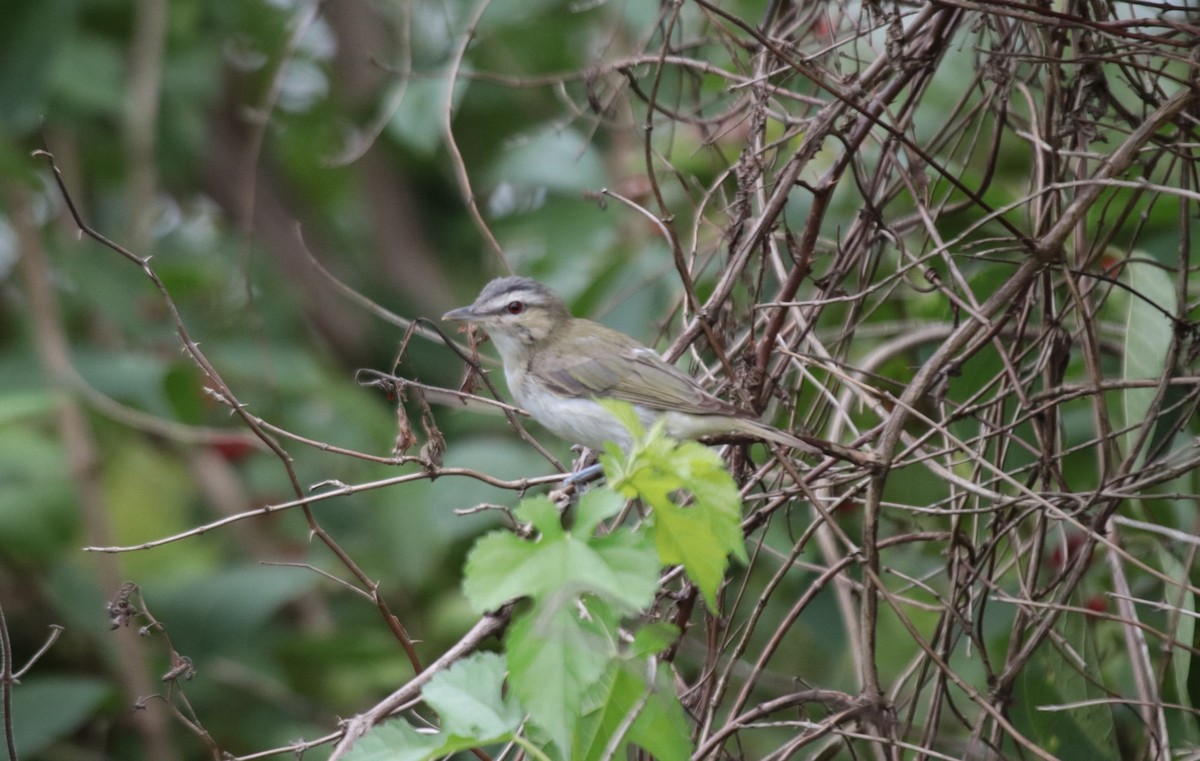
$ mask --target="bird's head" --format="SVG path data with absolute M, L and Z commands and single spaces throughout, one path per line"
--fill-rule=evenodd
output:
M 526 277 L 510 276 L 493 280 L 485 286 L 473 304 L 452 310 L 443 315 L 442 320 L 473 322 L 483 327 L 492 338 L 501 354 L 506 357 L 520 354 L 551 337 L 572 319 L 564 300 L 543 284 Z

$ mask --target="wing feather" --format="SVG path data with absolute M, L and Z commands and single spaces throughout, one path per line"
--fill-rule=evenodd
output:
M 655 352 L 622 333 L 592 323 L 583 335 L 576 333 L 569 342 L 569 351 L 544 352 L 533 371 L 555 394 L 575 398 L 608 397 L 653 409 L 701 414 L 714 414 L 744 416 L 744 412 L 706 392 L 690 376 L 666 362 Z M 620 359 L 614 361 L 614 352 Z

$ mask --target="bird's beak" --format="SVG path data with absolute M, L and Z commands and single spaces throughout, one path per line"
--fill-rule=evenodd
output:
M 469 321 L 478 318 L 474 310 L 473 306 L 466 306 L 454 309 L 444 314 L 441 319 L 444 321 Z

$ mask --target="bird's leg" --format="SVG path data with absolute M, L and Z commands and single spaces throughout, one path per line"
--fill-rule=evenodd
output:
M 602 474 L 602 468 L 601 464 L 597 462 L 570 473 L 563 480 L 564 485 L 582 484 L 594 480 L 598 475 Z
M 602 474 L 602 467 L 597 461 L 585 466 L 583 465 L 593 458 L 589 449 L 579 448 L 580 456 L 576 458 L 572 472 L 562 478 L 562 486 L 548 493 L 548 497 L 563 510 L 568 507 L 575 492 L 584 490 L 587 484 Z
M 576 446 L 571 448 L 576 452 L 577 456 L 573 466 L 573 472 L 563 480 L 564 485 L 581 484 L 587 483 L 595 479 L 602 471 L 602 466 L 596 461 L 595 450 L 580 446 Z

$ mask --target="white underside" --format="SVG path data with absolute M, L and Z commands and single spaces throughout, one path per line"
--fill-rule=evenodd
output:
M 605 441 L 612 441 L 623 449 L 629 449 L 632 440 L 627 430 L 605 409 L 593 400 L 564 398 L 551 394 L 538 394 L 518 400 L 534 419 L 556 435 L 570 442 L 584 445 L 594 449 L 601 449 Z M 638 410 L 644 425 L 651 425 L 655 419 Z
M 565 398 L 550 394 L 538 394 L 536 398 L 517 398 L 522 406 L 544 427 L 565 440 L 595 449 L 602 449 L 604 442 L 610 441 L 627 451 L 633 442 L 627 429 L 604 407 L 592 400 Z M 700 416 L 654 410 L 634 405 L 643 425 L 648 429 L 660 420 L 664 419 L 666 434 L 677 439 L 693 439 L 701 436 L 732 432 L 736 425 L 731 425 L 729 420 L 716 416 Z

